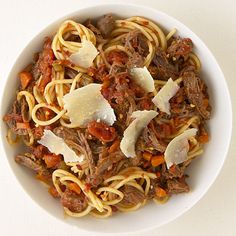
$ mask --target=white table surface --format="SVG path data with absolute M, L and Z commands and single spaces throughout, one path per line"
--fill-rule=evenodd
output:
M 125 2 L 139 3 L 154 7 L 180 20 L 196 33 L 206 44 L 214 54 L 224 73 L 230 90 L 233 107 L 236 107 L 236 1 L 232 0 L 217 1 L 213 0 L 196 1 L 186 0 L 125 0 Z M 154 235 L 169 236 L 188 235 L 199 236 L 204 235 L 213 236 L 232 236 L 236 234 L 236 134 L 233 133 L 230 150 L 223 168 L 217 179 L 206 195 L 189 211 L 174 221 L 155 230 L 150 232 L 139 234 L 142 235 Z M 16 57 L 33 36 L 50 23 L 62 16 L 77 9 L 81 6 L 88 5 L 94 2 L 111 2 L 108 0 L 99 0 L 95 1 L 83 0 L 0 0 L 0 75 L 1 81 L 5 81 L 9 71 Z M 0 148 L 0 236 L 22 235 L 26 236 L 30 235 L 39 236 L 55 235 L 59 236 L 72 235 L 96 235 L 94 234 L 85 232 L 58 221 L 51 216 L 47 214 L 31 200 L 18 184 L 9 167 L 1 146 Z M 0 86 L 0 91 L 2 94 L 2 86 Z

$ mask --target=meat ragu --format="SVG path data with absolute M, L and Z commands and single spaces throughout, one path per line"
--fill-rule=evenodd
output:
M 187 184 L 185 171 L 209 140 L 206 124 L 211 114 L 211 109 L 207 87 L 201 76 L 200 65 L 194 52 L 194 46 L 191 39 L 172 36 L 169 40 L 165 39 L 166 32 L 162 32 L 165 43 L 160 40 L 160 36 L 149 20 L 141 17 L 133 17 L 128 20 L 117 19 L 110 13 L 96 20 L 90 19 L 82 24 L 69 20 L 62 24 L 53 38 L 46 37 L 41 51 L 35 54 L 33 62 L 19 73 L 20 84 L 16 98 L 3 118 L 8 128 L 7 139 L 12 143 L 18 139 L 22 140 L 25 151 L 15 156 L 15 161 L 33 172 L 39 180 L 43 181 L 48 185 L 50 195 L 59 199 L 67 215 L 79 217 L 89 214 L 102 218 L 111 216 L 115 211 L 131 211 L 139 208 L 151 199 L 163 202 L 174 194 L 187 193 L 191 187 Z M 178 143 L 175 138 L 182 136 L 182 140 Z M 186 136 L 190 131 L 192 136 Z M 177 155 L 171 154 L 176 150 Z M 14 135 L 17 139 L 13 140 Z

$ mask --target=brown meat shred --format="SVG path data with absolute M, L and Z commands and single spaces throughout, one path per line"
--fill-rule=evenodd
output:
M 184 172 L 186 168 L 186 166 L 184 165 L 175 165 L 173 166 L 169 169 L 166 168 L 166 164 L 163 164 L 162 167 L 162 171 L 161 169 L 162 175 L 163 176 L 167 179 L 180 178 L 184 176 Z
M 143 55 L 142 57 L 139 53 L 135 52 L 133 53 L 132 54 L 128 59 L 127 66 L 129 68 L 139 67 L 137 68 L 143 67 L 144 63 L 144 60 Z
M 153 130 L 151 130 L 155 127 L 153 126 L 150 127 L 152 128 L 146 127 L 145 126 L 144 132 L 143 130 L 142 136 L 144 140 L 145 144 L 145 148 L 152 149 L 153 151 L 153 149 L 162 153 L 166 150 L 166 145 L 160 143 L 157 138 Z
M 159 185 L 159 180 L 157 179 L 151 179 L 150 182 L 150 186 L 149 191 L 147 195 L 147 198 L 150 199 L 154 198 L 156 195 L 156 189 Z
M 88 176 L 87 181 L 89 183 L 94 187 L 95 187 L 102 183 L 102 181 L 118 173 L 118 171 L 117 167 L 120 161 L 125 159 L 125 156 L 120 152 L 122 151 L 118 151 L 110 154 L 105 152 L 105 155 L 103 152 L 99 155 L 99 159 L 96 167 L 95 168 L 95 173 Z
M 149 51 L 148 45 L 146 41 L 146 37 L 138 30 L 133 30 L 128 33 L 124 39 L 125 44 L 125 48 L 131 52 L 133 53 L 136 52 L 140 55 L 144 57 L 148 55 Z
M 127 206 L 134 206 L 138 204 L 143 202 L 146 198 L 143 192 L 142 192 L 136 188 L 132 186 L 126 185 L 119 190 L 124 193 L 124 197 L 120 203 L 121 204 Z
M 166 80 L 170 79 L 168 78 L 176 79 L 178 75 L 178 72 L 176 68 L 171 64 L 168 61 L 166 54 L 162 48 L 158 47 L 156 50 L 156 51 L 155 55 L 153 59 L 153 63 L 155 64 L 157 69 L 156 68 L 156 73 L 157 79 Z
M 127 65 L 128 68 L 139 67 L 143 67 L 144 63 L 144 57 L 148 55 L 149 51 L 148 44 L 147 44 L 145 36 L 138 30 L 135 30 L 131 31 L 125 36 L 123 40 L 125 47 L 131 54 L 131 55 L 128 60 Z
M 7 124 L 8 126 L 11 130 L 13 132 L 16 134 L 21 135 L 28 135 L 28 133 L 27 129 L 18 129 L 17 126 L 17 122 L 22 123 L 23 121 L 21 110 L 21 104 L 16 99 L 13 103 L 13 105 L 11 111 L 5 115 L 3 119 Z
M 104 38 L 108 38 L 115 27 L 115 21 L 112 15 L 110 14 L 106 14 L 108 15 L 105 15 L 97 21 L 97 27 L 103 36 Z
M 61 200 L 60 200 L 62 205 L 67 208 L 71 211 L 77 213 L 81 212 L 86 208 L 88 204 L 87 199 L 86 199 L 84 194 L 83 193 L 79 194 L 79 195 L 75 193 L 67 188 L 66 189 L 61 196 Z
M 200 115 L 205 119 L 209 119 L 210 117 L 210 113 L 211 109 L 210 105 L 204 101 L 208 101 L 208 97 L 207 88 L 205 84 L 200 78 L 195 71 L 185 71 L 182 75 L 185 92 L 186 92 L 189 102 L 196 106 L 197 109 Z
M 47 84 L 51 81 L 52 69 L 52 65 L 54 58 L 54 54 L 52 48 L 51 50 L 51 45 L 52 41 L 51 40 L 48 36 L 45 40 L 43 48 L 43 50 L 39 55 L 39 57 L 37 61 L 32 70 L 33 78 L 37 81 L 42 75 L 40 82 L 38 86 L 41 92 L 43 92 Z
M 24 96 L 21 100 L 20 104 L 21 106 L 21 114 L 24 122 L 29 122 L 30 118 L 29 113 L 29 109 L 28 104 Z
M 185 192 L 189 192 L 190 189 L 189 188 L 188 184 L 186 183 L 184 178 L 178 179 L 179 178 L 175 178 L 173 179 L 168 179 L 167 182 L 168 193 L 171 194 L 176 194 Z
M 87 159 L 90 171 L 90 173 L 93 173 L 95 169 L 95 163 L 94 165 L 93 155 L 89 145 L 83 133 L 78 130 L 74 129 L 70 129 L 62 126 L 58 127 L 56 127 L 53 131 L 56 135 L 62 138 L 63 138 L 67 145 L 75 151 L 78 155 L 82 153 L 83 154 L 84 154 L 86 159 Z
M 117 120 L 116 124 L 120 129 L 122 134 L 130 122 L 130 117 L 132 113 L 132 112 L 136 110 L 136 104 L 135 99 L 137 88 L 138 88 L 143 91 L 141 87 L 139 86 L 134 87 L 134 86 L 131 82 L 132 80 L 130 76 L 127 72 L 122 72 L 120 73 L 113 75 L 115 76 L 110 76 L 105 80 L 104 80 L 101 92 L 105 99 L 107 99 L 110 104 L 117 114 Z
M 167 49 L 167 54 L 171 60 L 172 59 L 174 61 L 179 60 L 180 57 L 182 57 L 185 61 L 189 55 L 189 54 L 192 50 L 193 46 L 192 40 L 188 38 L 184 38 L 182 39 L 178 38 L 178 39 L 173 40 L 171 44 Z
M 45 165 L 42 161 L 42 159 L 38 159 L 31 153 L 25 153 L 23 154 L 19 154 L 15 157 L 15 161 L 19 164 L 20 164 L 36 172 L 36 173 L 47 174 L 49 173 Z
M 92 31 L 95 35 L 97 42 L 98 43 L 102 43 L 106 41 L 103 37 L 102 34 L 98 28 L 96 28 L 90 19 L 89 19 L 85 21 L 84 25 Z

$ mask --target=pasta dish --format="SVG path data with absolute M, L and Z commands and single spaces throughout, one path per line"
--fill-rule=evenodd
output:
M 157 24 L 145 18 L 137 16 L 126 19 L 119 19 L 109 13 L 95 20 L 89 19 L 82 23 L 71 20 L 63 21 L 54 36 L 46 38 L 39 53 L 34 54 L 32 62 L 20 71 L 17 79 L 19 83 L 16 98 L 8 112 L 3 118 L 8 127 L 7 140 L 11 145 L 21 142 L 25 150 L 14 157 L 16 162 L 32 170 L 38 179 L 47 185 L 49 193 L 60 200 L 66 214 L 73 217 L 81 217 L 89 214 L 101 218 L 109 217 L 117 211 L 126 212 L 133 211 L 143 206 L 150 200 L 164 204 L 173 194 L 186 193 L 190 190 L 187 180 L 186 170 L 195 157 L 203 154 L 203 145 L 209 141 L 209 135 L 205 124 L 210 117 L 211 108 L 206 84 L 200 76 L 201 62 L 193 50 L 194 45 L 191 39 L 178 37 L 176 28 L 167 33 Z

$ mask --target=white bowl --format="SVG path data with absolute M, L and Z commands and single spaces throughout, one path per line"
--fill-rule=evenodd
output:
M 165 205 L 157 205 L 151 202 L 141 209 L 135 212 L 114 214 L 111 218 L 104 220 L 88 217 L 78 219 L 74 218 L 64 217 L 63 211 L 61 205 L 49 195 L 46 189 L 34 178 L 32 173 L 21 166 L 16 164 L 13 157 L 20 152 L 20 147 L 10 146 L 6 141 L 6 125 L 1 122 L 2 138 L 6 155 L 13 172 L 20 183 L 33 200 L 49 213 L 59 219 L 67 223 L 85 230 L 108 233 L 134 232 L 160 226 L 175 219 L 195 205 L 207 191 L 217 177 L 226 157 L 231 137 L 232 123 L 232 115 L 230 98 L 226 83 L 222 72 L 213 55 L 199 37 L 184 25 L 175 19 L 159 11 L 142 6 L 116 3 L 118 4 L 110 4 L 98 5 L 78 10 L 54 22 L 37 35 L 32 40 L 25 48 L 17 59 L 10 73 L 6 83 L 1 105 L 1 118 L 7 112 L 15 96 L 15 92 L 18 85 L 16 81 L 17 75 L 25 66 L 31 62 L 34 53 L 40 50 L 45 36 L 53 36 L 61 22 L 66 19 L 75 19 L 81 22 L 88 18 L 95 18 L 107 13 L 113 13 L 123 18 L 137 15 L 146 17 L 154 21 L 167 30 L 177 27 L 179 36 L 191 38 L 195 46 L 195 51 L 201 60 L 202 66 L 202 78 L 204 78 L 209 88 L 210 100 L 213 108 L 212 117 L 208 124 L 211 137 L 210 141 L 205 147 L 204 155 L 194 161 L 188 170 L 189 175 L 188 182 L 191 188 L 190 193 L 173 196 Z

